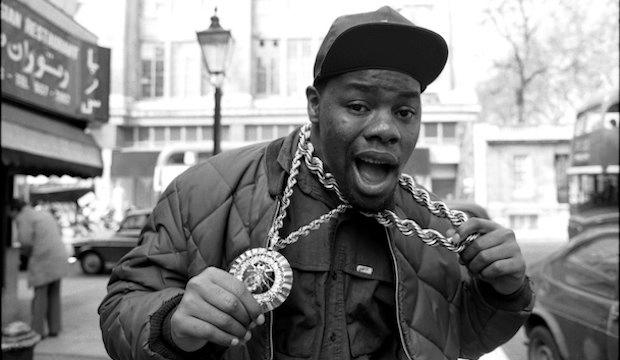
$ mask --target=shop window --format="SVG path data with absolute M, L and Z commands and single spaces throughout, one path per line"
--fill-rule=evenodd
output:
M 164 48 L 162 43 L 143 43 L 141 47 L 141 94 L 142 98 L 150 98 L 163 96 L 164 80 Z

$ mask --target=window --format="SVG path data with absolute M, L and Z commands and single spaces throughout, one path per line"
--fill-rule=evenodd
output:
M 201 94 L 202 85 L 201 83 L 202 77 L 196 76 L 201 69 L 201 55 L 197 41 L 192 42 L 180 42 L 172 43 L 171 62 L 171 96 L 176 97 L 184 97 L 197 96 Z
M 532 159 L 529 155 L 521 154 L 513 156 L 513 167 L 512 171 L 513 187 L 513 197 L 518 198 L 528 198 L 534 196 L 533 175 L 534 177 Z
M 424 136 L 429 139 L 435 139 L 435 141 L 438 137 L 438 124 L 436 123 L 424 123 Z
M 118 137 L 117 144 L 120 146 L 129 146 L 133 145 L 134 141 L 134 127 L 119 127 L 118 130 Z
M 312 81 L 313 58 L 311 52 L 311 43 L 310 39 L 287 39 L 287 95 L 294 95 L 302 93 L 305 89 Z
M 196 127 L 189 126 L 185 128 L 185 140 L 188 141 L 196 141 L 197 139 L 197 127 Z
M 556 195 L 558 203 L 568 203 L 568 182 L 567 169 L 569 161 L 569 154 L 556 154 L 555 157 L 554 162 L 556 181 Z
M 138 130 L 138 142 L 143 143 L 148 142 L 149 140 L 149 136 L 150 128 L 148 127 L 139 127 Z
M 520 215 L 509 215 L 510 227 L 513 229 L 517 230 L 538 229 L 538 215 L 534 214 L 528 214 L 524 215 L 518 214 Z
M 181 127 L 177 126 L 173 126 L 175 127 L 170 127 L 170 135 L 169 140 L 172 141 L 180 141 L 181 139 Z
M 268 95 L 279 94 L 279 54 L 280 56 L 279 40 L 275 39 L 258 39 L 255 41 L 256 55 L 256 69 L 255 94 L 260 95 Z
M 447 122 L 442 124 L 442 133 L 443 131 L 442 138 L 445 140 L 455 140 L 456 138 L 456 123 L 454 122 Z
M 141 49 L 141 97 L 146 98 L 159 97 L 163 96 L 164 78 L 164 51 L 163 44 L 147 43 L 143 43 Z
M 561 281 L 587 292 L 596 294 L 614 300 L 616 291 L 615 287 L 618 279 L 618 272 L 619 252 L 617 234 L 615 237 L 607 235 L 603 237 L 587 242 L 571 251 L 564 257 L 558 258 L 552 265 L 552 271 Z
M 618 205 L 619 185 L 619 174 L 576 174 L 569 177 L 569 200 L 572 210 L 580 211 L 584 211 L 596 208 L 613 208 L 617 209 Z
M 254 141 L 258 140 L 258 126 L 254 125 L 246 125 L 245 128 L 245 133 L 244 137 L 245 141 Z
M 202 126 L 201 129 L 202 134 L 201 137 L 202 140 L 211 140 L 213 139 L 213 135 L 212 126 Z
M 165 127 L 154 127 L 154 140 L 157 142 L 163 142 L 166 140 L 165 137 Z

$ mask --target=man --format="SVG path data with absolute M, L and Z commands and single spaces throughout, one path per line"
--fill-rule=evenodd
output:
M 412 196 L 417 190 L 400 172 L 416 145 L 421 121 L 420 93 L 441 73 L 447 59 L 447 45 L 440 35 L 414 25 L 388 6 L 374 12 L 344 16 L 335 20 L 318 53 L 314 70 L 315 83 L 306 90 L 310 123 L 284 138 L 218 155 L 180 175 L 164 193 L 143 232 L 140 245 L 123 259 L 112 274 L 107 295 L 99 308 L 104 341 L 109 354 L 116 359 L 242 358 L 261 359 L 449 359 L 480 356 L 511 338 L 529 314 L 533 301 L 522 256 L 512 232 L 489 220 L 471 219 L 454 230 L 446 219 L 429 213 L 430 204 L 422 205 Z M 451 238 L 445 247 L 462 246 L 460 239 L 468 239 L 469 245 L 457 255 L 448 248 L 425 246 L 437 240 L 439 232 Z M 480 236 L 470 243 L 474 232 Z
M 49 212 L 37 211 L 20 199 L 11 199 L 9 215 L 15 220 L 18 241 L 29 256 L 27 268 L 28 272 L 28 283 L 30 287 L 34 287 L 34 296 L 32 301 L 31 328 L 44 338 L 48 336 L 57 336 L 61 330 L 62 321 L 61 304 L 61 280 L 68 272 L 68 257 L 63 243 L 59 226 L 55 218 Z

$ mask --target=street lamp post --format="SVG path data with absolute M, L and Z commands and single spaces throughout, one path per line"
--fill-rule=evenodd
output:
M 217 7 L 211 19 L 211 23 L 208 29 L 197 32 L 197 39 L 201 48 L 204 62 L 209 75 L 209 79 L 215 90 L 214 98 L 215 102 L 213 120 L 213 156 L 221 151 L 221 140 L 220 136 L 221 124 L 221 108 L 222 86 L 225 75 L 226 66 L 227 66 L 232 52 L 233 40 L 230 30 L 226 30 L 221 27 L 217 15 Z

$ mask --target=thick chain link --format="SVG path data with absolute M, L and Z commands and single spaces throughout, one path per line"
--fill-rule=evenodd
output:
M 313 156 L 314 148 L 309 140 L 311 124 L 305 124 L 300 131 L 297 150 L 293 158 L 290 172 L 280 205 L 278 213 L 274 219 L 268 235 L 271 249 L 279 250 L 297 241 L 300 236 L 305 236 L 312 230 L 318 229 L 320 225 L 332 219 L 352 207 L 343 196 L 333 175 L 324 170 L 323 162 L 317 157 Z M 290 200 L 299 170 L 302 156 L 306 166 L 319 180 L 324 187 L 335 192 L 342 203 L 334 209 L 288 235 L 284 240 L 279 237 L 279 231 L 282 226 Z M 410 236 L 415 233 L 425 244 L 432 246 L 441 245 L 454 252 L 459 253 L 480 235 L 472 234 L 459 243 L 455 243 L 434 229 L 424 229 L 411 219 L 401 219 L 393 212 L 389 210 L 384 210 L 376 214 L 362 213 L 366 216 L 373 217 L 382 225 L 387 227 L 394 225 L 403 235 Z M 464 212 L 456 210 L 451 210 L 442 201 L 432 201 L 429 194 L 423 189 L 416 186 L 413 178 L 406 174 L 401 174 L 399 178 L 399 184 L 410 193 L 415 201 L 426 208 L 436 216 L 448 219 L 456 228 L 468 219 Z

